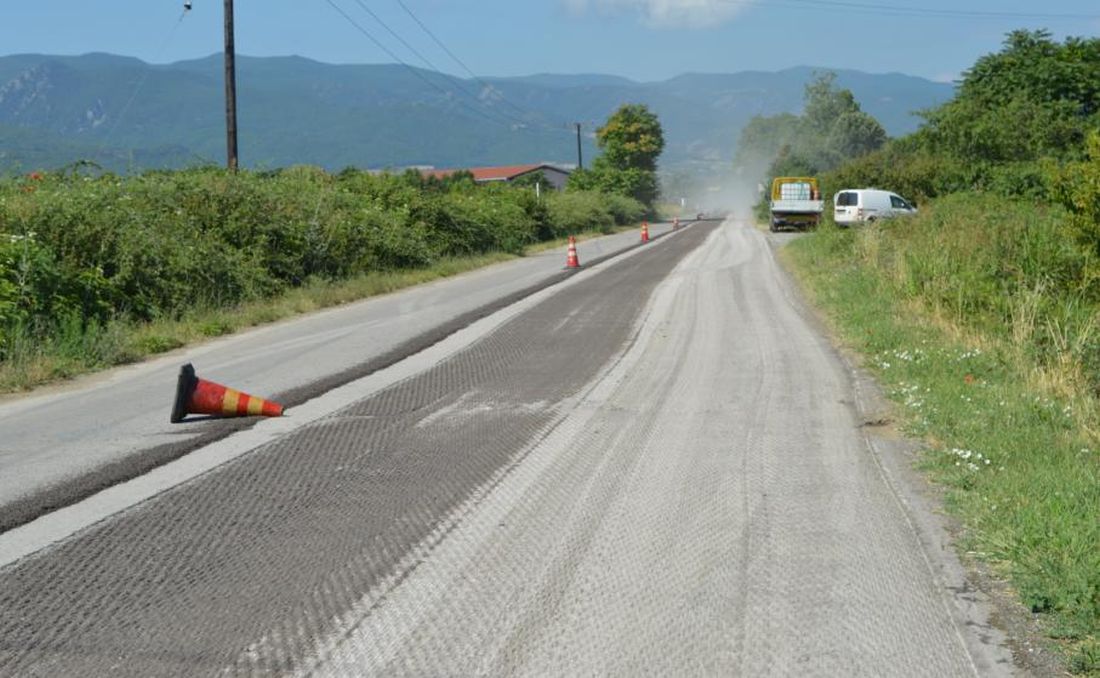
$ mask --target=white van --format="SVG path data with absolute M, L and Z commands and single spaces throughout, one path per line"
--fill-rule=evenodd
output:
M 913 204 L 895 193 L 879 189 L 866 188 L 862 189 L 844 189 L 834 194 L 834 220 L 840 226 L 903 215 L 914 214 L 917 210 Z

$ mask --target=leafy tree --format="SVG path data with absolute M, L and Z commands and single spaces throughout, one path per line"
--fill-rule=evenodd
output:
M 1017 30 L 1007 35 L 1002 51 L 981 57 L 965 75 L 955 98 L 941 107 L 922 113 L 928 122 L 920 134 L 926 147 L 974 161 L 1003 162 L 1034 160 L 1044 157 L 1079 158 L 1087 131 L 1100 125 L 1100 39 L 1069 38 L 1059 45 L 1046 30 Z
M 846 114 L 860 112 L 860 107 L 851 91 L 846 89 L 836 89 L 836 74 L 831 72 L 816 75 L 804 88 L 804 109 L 801 119 L 800 133 L 807 134 L 828 135 L 837 121 Z
M 647 171 L 656 171 L 658 158 L 664 147 L 663 131 L 657 117 L 644 104 L 626 104 L 619 108 L 596 133 L 597 145 L 601 149 L 609 167 L 619 170 L 636 169 Z
M 785 175 L 813 175 L 835 168 L 850 159 L 865 155 L 882 147 L 886 140 L 886 132 L 873 117 L 862 111 L 850 90 L 836 88 L 834 73 L 817 74 L 806 86 L 804 93 L 804 113 L 800 116 L 785 114 L 768 117 L 757 116 L 743 129 L 739 141 L 735 165 L 769 177 Z
M 578 168 L 570 173 L 566 183 L 566 190 L 578 192 L 599 191 L 595 175 L 592 169 Z
M 593 191 L 632 198 L 649 207 L 653 206 L 660 194 L 659 184 L 656 172 L 632 168 L 623 170 L 615 169 L 601 156 L 594 161 L 591 169 L 575 170 L 570 176 L 567 183 L 567 191 Z
M 1074 176 L 1091 176 L 1083 160 L 1088 132 L 1100 128 L 1100 39 L 1067 38 L 1062 44 L 1051 39 L 1050 32 L 1020 30 L 1007 34 L 1002 50 L 982 57 L 965 73 L 954 98 L 938 108 L 921 113 L 927 122 L 914 134 L 886 145 L 883 149 L 848 163 L 825 179 L 832 187 L 876 183 L 890 186 L 911 197 L 932 197 L 965 190 L 976 190 L 1043 200 L 1054 197 L 1069 205 L 1069 200 L 1086 201 L 1088 193 L 1076 185 Z M 1087 233 L 1100 231 L 1078 213 L 1073 226 L 1089 248 L 1096 244 Z M 1067 161 L 1073 169 L 1068 175 L 1049 169 Z M 844 142 L 833 140 L 832 147 L 845 147 Z
M 832 72 L 818 75 L 806 85 L 804 94 L 805 106 L 801 117 L 793 155 L 803 157 L 815 170 L 809 173 L 815 173 L 834 168 L 849 159 L 857 157 L 878 149 L 886 140 L 885 130 L 873 117 L 862 111 L 852 92 L 846 89 L 838 89 L 835 84 L 836 76 Z
M 772 177 L 781 176 L 806 176 L 816 174 L 818 170 L 817 164 L 806 156 L 798 153 L 789 145 L 785 145 L 779 152 L 775 159 L 769 167 L 768 175 Z
M 886 131 L 875 118 L 857 109 L 841 114 L 832 124 L 826 142 L 827 149 L 838 155 L 841 160 L 865 155 L 881 147 L 886 142 Z
M 660 194 L 656 170 L 658 158 L 664 146 L 663 133 L 657 116 L 640 104 L 627 104 L 619 108 L 597 132 L 597 144 L 603 152 L 593 163 L 591 169 L 573 171 L 566 187 L 571 190 L 592 190 L 633 198 L 651 209 Z
M 1061 45 L 1051 39 L 1051 34 L 1045 30 L 1017 30 L 1008 34 L 1001 52 L 981 57 L 965 75 L 958 98 L 962 100 L 976 99 L 995 104 L 1021 95 L 1028 100 L 1047 104 L 1066 101 L 1075 103 L 1077 115 L 1087 116 L 1100 112 L 1100 39 L 1069 38 Z
M 633 198 L 648 207 L 652 207 L 658 199 L 660 191 L 656 172 L 637 168 L 630 168 L 623 170 L 607 170 L 603 171 L 601 190 L 606 193 L 620 195 Z

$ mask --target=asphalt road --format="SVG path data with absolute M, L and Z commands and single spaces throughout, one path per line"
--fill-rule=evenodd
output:
M 441 358 L 200 475 L 0 569 L 0 676 L 281 674 L 316 675 L 507 675 L 650 674 L 938 676 L 1012 675 L 1011 659 L 980 609 L 959 593 L 958 567 L 895 467 L 863 429 L 851 373 L 804 315 L 764 235 L 742 224 L 698 224 L 570 279 L 502 312 Z
M 32 395 L 0 398 L 0 531 L 157 466 L 252 422 L 208 424 L 197 420 L 175 425 L 168 423 L 179 366 L 193 362 L 200 376 L 289 405 L 292 418 L 295 406 L 339 384 L 364 375 L 435 342 L 479 316 L 564 276 L 565 252 L 564 247 L 452 278 L 287 321 L 167 354 L 149 362 L 79 379 Z M 579 243 L 582 266 L 639 244 L 637 229 Z M 651 223 L 651 235 L 656 238 L 671 231 L 670 223 Z

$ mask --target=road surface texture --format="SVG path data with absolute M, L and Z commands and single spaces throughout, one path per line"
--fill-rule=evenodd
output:
M 0 676 L 168 675 L 788 675 L 945 676 L 1012 675 L 1011 660 L 983 619 L 967 615 L 942 578 L 948 553 L 928 547 L 929 537 L 859 427 L 848 370 L 800 313 L 761 233 L 729 221 L 721 226 L 700 224 L 576 278 L 445 360 L 0 570 Z
M 152 361 L 85 378 L 29 396 L 0 398 L 0 532 L 50 510 L 159 465 L 251 422 L 243 419 L 232 426 L 194 422 L 169 424 L 176 376 L 182 363 L 193 363 L 200 376 L 295 407 L 306 399 L 429 345 L 480 315 L 564 276 L 565 254 L 562 248 L 479 270 L 464 275 L 283 322 L 172 353 Z M 611 236 L 583 241 L 578 247 L 583 265 L 640 243 L 637 229 Z M 669 233 L 672 224 L 662 223 L 650 226 L 654 238 Z

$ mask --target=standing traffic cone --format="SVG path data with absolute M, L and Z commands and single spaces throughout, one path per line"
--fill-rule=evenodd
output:
M 644 243 L 648 242 L 650 238 L 649 237 L 648 223 L 643 220 L 641 228 L 641 242 Z
M 225 417 L 248 416 L 281 416 L 284 409 L 282 405 L 235 390 L 213 382 L 198 378 L 192 365 L 188 363 L 181 368 L 178 380 L 176 395 L 170 419 L 171 423 L 179 423 L 189 414 L 204 414 Z
M 575 243 L 575 236 L 569 236 L 569 241 L 567 253 L 567 268 L 579 268 L 580 265 Z
M 679 218 L 678 217 L 674 217 L 673 226 L 673 230 L 678 230 L 680 226 Z

